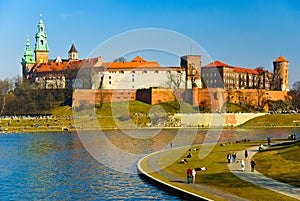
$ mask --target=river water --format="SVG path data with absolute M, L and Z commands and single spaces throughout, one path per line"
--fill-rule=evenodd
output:
M 166 192 L 149 183 L 141 178 L 136 174 L 123 173 L 112 169 L 95 160 L 83 146 L 80 139 L 76 133 L 55 133 L 20 133 L 0 134 L 0 200 L 184 200 L 169 192 Z M 117 146 L 123 149 L 127 149 L 131 152 L 143 152 L 144 155 L 167 147 L 172 140 L 178 135 L 178 130 L 163 130 L 149 140 L 141 140 L 146 143 L 137 144 L 134 138 L 129 138 L 120 131 L 106 131 L 107 138 Z M 285 138 L 290 134 L 296 134 L 299 139 L 300 135 L 300 128 L 271 128 L 269 129 L 254 129 L 250 130 L 238 129 L 227 129 L 222 131 L 220 138 L 221 141 L 231 141 L 245 139 L 265 139 L 266 137 L 277 138 Z M 205 139 L 206 130 L 199 130 L 193 139 L 193 143 L 202 143 Z M 154 130 L 144 131 L 150 134 Z M 187 134 L 184 134 L 187 138 L 191 137 Z M 136 164 L 130 164 L 134 168 Z M 120 160 L 111 158 L 111 160 Z

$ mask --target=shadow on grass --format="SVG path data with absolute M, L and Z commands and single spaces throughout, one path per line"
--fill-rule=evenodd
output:
M 201 175 L 201 177 L 196 178 L 196 183 L 201 183 L 205 185 L 219 186 L 220 187 L 224 188 L 228 188 L 228 185 L 231 188 L 240 188 L 247 187 L 252 184 L 250 184 L 238 178 L 231 173 L 229 172 L 225 172 L 227 173 L 218 173 Z
M 294 146 L 298 146 L 296 145 L 300 146 L 300 141 L 295 141 L 297 142 L 286 142 L 278 145 L 274 145 L 267 149 L 260 151 L 263 152 L 276 151 L 283 150 Z
M 185 181 L 179 180 L 170 180 L 170 182 L 181 183 L 187 183 Z

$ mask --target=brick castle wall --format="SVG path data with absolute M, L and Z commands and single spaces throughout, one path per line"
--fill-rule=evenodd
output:
M 98 104 L 106 102 L 120 102 L 134 100 L 138 100 L 150 104 L 155 104 L 177 100 L 183 100 L 195 106 L 201 106 L 210 107 L 213 112 L 219 112 L 225 102 L 251 105 L 255 107 L 261 106 L 268 111 L 267 104 L 266 104 L 268 100 L 290 100 L 291 96 L 285 91 L 270 91 L 253 89 L 235 90 L 226 90 L 219 88 L 209 88 L 201 89 L 195 88 L 191 90 L 175 90 L 155 88 L 148 88 L 150 89 L 114 90 L 96 90 L 76 89 L 73 94 L 73 106 L 78 106 L 81 104 Z

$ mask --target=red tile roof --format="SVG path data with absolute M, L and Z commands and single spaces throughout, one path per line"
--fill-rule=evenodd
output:
M 203 67 L 203 68 L 212 67 L 231 67 L 231 66 L 225 63 L 221 62 L 217 60 L 213 62 L 204 66 Z
M 252 69 L 239 67 L 235 66 L 232 66 L 225 63 L 221 62 L 217 60 L 213 62 L 202 67 L 202 68 L 217 67 L 228 67 L 233 68 L 234 72 L 241 73 L 245 73 L 258 74 L 258 72 L 261 68 Z M 263 72 L 268 72 L 267 70 L 263 70 L 262 68 Z
M 235 72 L 243 73 L 247 73 L 258 74 L 258 72 L 255 68 L 255 70 L 247 68 L 235 67 L 233 67 Z
M 128 69 L 132 68 L 147 67 L 161 67 L 158 62 L 154 61 L 149 62 L 145 60 L 141 57 L 140 56 L 136 56 L 132 61 L 128 62 L 105 62 L 104 61 L 103 66 L 110 68 L 108 69 Z
M 51 72 L 55 72 L 67 70 L 74 70 L 85 67 L 105 67 L 109 69 L 125 69 L 142 68 L 140 67 L 146 68 L 161 67 L 158 62 L 155 61 L 149 62 L 145 60 L 142 57 L 138 56 L 131 61 L 129 62 L 102 62 L 102 58 L 93 58 L 81 60 L 57 62 L 45 63 L 36 63 L 33 68 L 33 70 L 37 73 Z
M 289 61 L 282 56 L 279 56 L 276 60 L 272 61 L 276 63 L 277 62 L 287 62 Z

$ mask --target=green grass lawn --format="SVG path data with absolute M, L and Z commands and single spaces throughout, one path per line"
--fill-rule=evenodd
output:
M 274 114 L 270 115 L 267 115 L 254 118 L 248 121 L 240 127 L 264 127 L 291 126 L 296 126 L 297 121 L 298 122 L 300 123 L 300 114 Z
M 254 156 L 257 165 L 256 166 L 256 170 L 267 176 L 282 182 L 290 184 L 295 186 L 300 187 L 300 142 L 282 146 L 276 146 L 261 152 L 260 152 Z
M 288 197 L 260 187 L 244 181 L 238 178 L 232 174 L 228 168 L 227 163 L 226 156 L 228 152 L 243 150 L 251 146 L 257 146 L 264 142 L 260 141 L 251 141 L 247 143 L 237 143 L 229 144 L 226 146 L 221 146 L 217 145 L 209 155 L 203 159 L 200 160 L 198 156 L 199 151 L 191 152 L 194 156 L 190 159 L 188 159 L 188 164 L 179 164 L 180 160 L 185 157 L 177 158 L 179 159 L 171 165 L 164 169 L 167 171 L 173 173 L 185 179 L 186 177 L 186 171 L 189 166 L 193 168 L 206 166 L 209 170 L 201 172 L 203 171 L 197 173 L 196 178 L 196 183 L 200 183 L 219 190 L 252 200 L 271 200 L 269 201 L 278 200 L 295 200 Z M 159 165 L 163 167 L 176 157 L 178 157 L 178 153 L 174 150 L 175 151 L 170 152 L 159 159 Z M 189 153 L 187 149 L 184 155 L 185 156 Z M 201 147 L 199 144 L 196 148 L 200 149 Z

